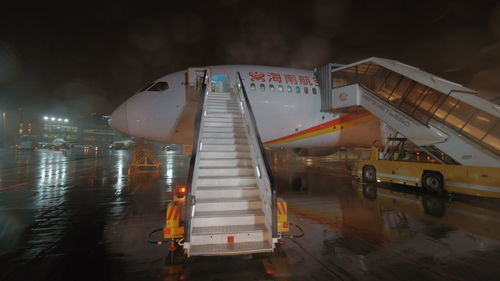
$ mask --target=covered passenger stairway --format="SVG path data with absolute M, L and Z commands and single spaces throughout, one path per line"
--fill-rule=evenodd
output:
M 256 126 L 254 117 L 240 77 L 230 77 L 226 75 L 211 74 L 208 72 L 205 77 L 200 110 L 198 115 L 189 178 L 189 188 L 185 203 L 186 204 L 184 248 L 188 256 L 207 255 L 230 255 L 272 252 L 276 241 L 276 188 L 265 159 L 263 147 Z
M 361 107 L 370 112 L 418 146 L 442 158 L 450 158 L 461 165 L 500 167 L 500 106 L 478 97 L 475 91 L 425 72 L 419 69 L 393 60 L 378 58 L 370 58 L 365 60 L 344 66 L 329 64 L 321 68 L 318 73 L 322 97 L 322 111 L 344 112 L 348 113 Z

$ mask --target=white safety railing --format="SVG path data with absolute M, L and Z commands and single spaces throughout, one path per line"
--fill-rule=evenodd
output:
M 242 110 L 242 114 L 247 132 L 252 158 L 252 162 L 256 172 L 257 186 L 258 186 L 260 195 L 262 210 L 265 216 L 265 224 L 269 232 L 269 241 L 274 243 L 273 238 L 278 238 L 276 217 L 276 185 L 273 178 L 270 167 L 267 161 L 264 148 L 257 127 L 254 115 L 240 74 L 237 72 L 237 83 L 235 87 L 240 106 Z
M 209 79 L 210 75 L 206 70 L 204 78 L 203 86 L 201 91 L 200 110 L 195 120 L 195 133 L 189 171 L 187 184 L 186 199 L 185 203 L 186 207 L 185 221 L 184 248 L 189 255 L 191 233 L 193 228 L 192 221 L 195 212 L 196 202 L 195 194 L 197 189 L 200 154 L 203 144 L 200 129 L 204 127 L 206 112 L 206 101 L 209 90 L 211 87 L 211 79 Z

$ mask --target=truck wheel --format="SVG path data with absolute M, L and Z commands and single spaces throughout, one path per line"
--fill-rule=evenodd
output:
M 423 175 L 422 184 L 425 189 L 429 191 L 434 193 L 438 192 L 442 190 L 444 185 L 442 176 L 438 173 L 434 173 L 430 172 L 432 173 L 426 173 Z
M 372 166 L 365 166 L 363 169 L 363 181 L 365 182 L 369 182 L 371 183 L 376 182 L 376 171 L 374 167 Z

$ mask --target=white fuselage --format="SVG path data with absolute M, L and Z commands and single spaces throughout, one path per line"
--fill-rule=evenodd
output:
M 382 131 L 378 119 L 366 112 L 351 114 L 338 114 L 327 112 L 321 112 L 321 93 L 313 71 L 277 67 L 242 65 L 224 65 L 206 67 L 215 87 L 231 88 L 239 82 L 237 74 L 240 73 L 253 110 L 261 138 L 265 145 L 285 147 L 308 147 L 365 146 L 380 144 Z M 170 74 L 155 81 L 151 87 L 132 96 L 111 114 L 111 124 L 113 128 L 127 135 L 165 143 L 172 142 L 175 132 L 186 128 L 180 128 L 181 118 L 189 102 L 186 87 L 193 83 L 188 78 L 189 69 Z M 160 88 L 158 82 L 168 82 L 168 89 Z M 222 80 L 213 81 L 221 77 L 227 77 L 227 80 L 222 81 L 225 85 L 216 84 Z

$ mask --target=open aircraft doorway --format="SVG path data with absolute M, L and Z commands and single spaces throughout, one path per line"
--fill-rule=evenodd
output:
M 227 75 L 215 74 L 213 75 L 212 76 L 212 86 L 214 91 L 219 92 L 223 92 L 228 91 L 229 87 L 229 79 Z

